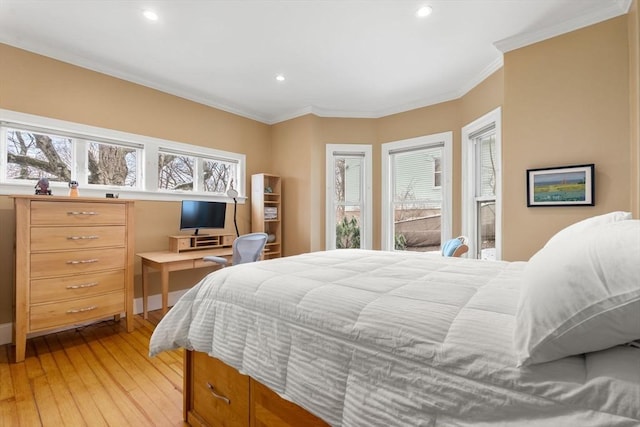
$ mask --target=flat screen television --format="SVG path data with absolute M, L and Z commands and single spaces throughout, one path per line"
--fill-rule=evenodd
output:
M 212 228 L 213 229 L 220 229 L 225 227 L 226 207 L 226 203 L 221 202 L 203 201 L 183 200 L 181 206 L 180 229 L 185 230 L 194 229 L 194 235 L 198 235 L 200 229 Z

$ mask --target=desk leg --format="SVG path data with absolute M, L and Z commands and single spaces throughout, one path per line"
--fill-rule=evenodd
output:
M 148 308 L 147 304 L 148 290 L 148 283 L 149 267 L 143 263 L 142 266 L 142 282 L 143 304 L 143 317 L 145 320 L 148 319 Z
M 168 302 L 169 280 L 169 270 L 166 264 L 162 266 L 161 273 L 162 295 L 162 313 L 164 316 L 168 310 Z

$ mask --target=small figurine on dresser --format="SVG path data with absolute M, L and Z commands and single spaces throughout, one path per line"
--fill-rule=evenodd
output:
M 35 186 L 35 195 L 51 195 L 52 193 L 50 188 L 49 187 L 49 180 L 46 178 L 40 178 Z
M 79 196 L 78 185 L 79 185 L 77 181 L 73 180 L 71 180 L 68 185 L 69 185 L 69 197 L 77 197 Z

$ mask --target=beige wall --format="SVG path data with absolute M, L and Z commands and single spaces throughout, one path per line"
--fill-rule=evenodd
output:
M 508 53 L 504 57 L 505 78 L 503 128 L 503 211 L 504 255 L 507 260 L 526 260 L 557 230 L 571 223 L 587 217 L 615 210 L 630 210 L 629 186 L 630 180 L 629 84 L 627 16 L 623 16 Z M 525 195 L 526 169 L 532 168 L 595 163 L 595 207 L 527 208 Z
M 272 136 L 272 173 L 281 176 L 282 183 L 283 223 L 283 251 L 285 256 L 302 253 L 310 251 L 313 235 L 317 231 L 312 228 L 312 217 L 311 202 L 313 195 L 311 194 L 312 184 L 311 156 L 315 138 L 315 126 L 317 118 L 312 115 L 307 115 L 273 125 Z
M 247 154 L 247 175 L 268 171 L 271 163 L 270 139 L 272 134 L 270 126 L 141 86 L 8 46 L 0 43 L 0 108 L 176 141 Z M 137 201 L 136 206 L 136 252 L 168 249 L 168 235 L 179 234 L 179 202 Z M 7 196 L 0 197 L 0 325 L 12 320 L 13 255 L 13 203 Z M 206 273 L 206 269 L 171 273 L 170 291 L 190 287 Z M 250 232 L 250 213 L 248 204 L 238 206 L 239 232 Z M 136 295 L 141 296 L 139 259 L 136 259 Z M 153 274 L 151 293 L 159 293 L 159 279 Z M 232 222 L 228 221 L 228 233 L 234 234 Z M 228 217 L 232 216 L 232 207 L 228 206 Z

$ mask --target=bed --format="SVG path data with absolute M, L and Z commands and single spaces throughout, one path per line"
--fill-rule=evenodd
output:
M 494 262 L 423 254 L 344 249 L 311 253 L 224 268 L 207 276 L 183 296 L 155 328 L 150 344 L 150 355 L 180 347 L 188 349 L 185 368 L 185 417 L 193 424 L 253 425 L 410 426 L 640 426 L 640 347 L 635 340 L 640 340 L 640 221 L 618 215 L 601 217 L 558 234 L 528 262 Z M 199 387 L 193 381 L 215 363 L 223 370 L 219 379 L 239 392 L 234 415 L 201 415 L 230 405 L 216 384 Z M 260 417 L 259 412 L 278 405 L 291 405 L 294 411 Z M 205 405 L 192 394 L 211 393 L 218 403 Z

